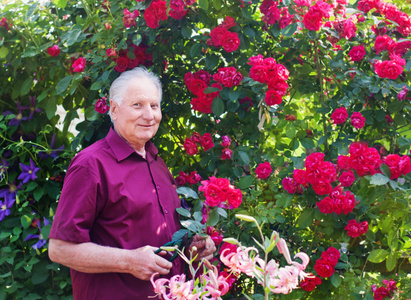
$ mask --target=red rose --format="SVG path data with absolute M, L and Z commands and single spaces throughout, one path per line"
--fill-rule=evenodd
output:
M 236 32 L 233 32 L 227 31 L 224 35 L 221 41 L 221 44 L 226 52 L 231 52 L 235 51 L 239 47 L 240 41 Z
M 61 51 L 60 50 L 58 45 L 53 45 L 52 47 L 48 48 L 47 49 L 48 54 L 53 57 L 55 57 L 59 55 Z
M 349 163 L 350 157 L 348 156 L 339 155 L 337 159 L 337 165 L 339 170 L 349 170 L 351 169 L 349 165 Z
M 385 77 L 386 77 L 393 80 L 397 79 L 397 77 L 403 73 L 403 69 L 404 69 L 402 61 L 398 60 L 390 60 L 389 62 L 388 60 L 385 66 L 386 70 L 385 71 Z
M 391 296 L 389 292 L 386 287 L 380 287 L 374 291 L 374 300 L 382 300 L 387 298 L 391 298 Z
M 363 45 L 357 45 L 359 46 L 354 46 L 349 52 L 348 54 L 350 57 L 352 61 L 361 61 L 365 55 L 366 53 L 366 52 Z
M 222 152 L 221 157 L 222 160 L 226 160 L 231 159 L 232 154 L 232 150 L 228 148 L 223 148 Z
M 324 195 L 328 194 L 332 191 L 332 187 L 330 182 L 327 180 L 318 180 L 318 181 L 313 183 L 312 186 L 314 190 L 314 192 L 318 195 Z
M 221 47 L 223 38 L 228 31 L 227 28 L 223 27 L 217 27 L 212 29 L 209 35 L 211 39 L 214 46 L 217 47 Z
M 347 225 L 345 226 L 344 230 L 348 231 L 347 232 L 347 235 L 354 238 L 362 235 L 361 230 L 360 232 L 359 224 L 353 219 L 354 220 L 349 220 Z
M 267 162 L 261 163 L 260 163 L 257 167 L 255 171 L 256 174 L 259 179 L 264 179 L 269 177 L 272 172 L 272 168 L 269 162 L 265 161 Z
M 337 249 L 333 247 L 329 247 L 328 249 L 321 254 L 321 259 L 323 259 L 330 263 L 333 266 L 335 266 L 340 258 L 341 254 L 340 253 Z
M 273 77 L 271 77 L 272 73 L 271 71 L 267 76 L 267 83 L 268 89 L 276 91 L 278 95 L 283 96 L 284 96 L 287 94 L 287 90 L 289 86 L 284 80 L 273 80 Z
M 378 35 L 376 38 L 374 46 L 376 53 L 378 54 L 382 51 L 387 50 L 391 50 L 391 49 L 395 43 L 395 42 L 392 38 L 387 35 L 382 35 L 384 36 Z
M 346 171 L 342 173 L 338 179 L 343 187 L 347 187 L 351 186 L 354 182 L 355 180 L 355 176 L 353 172 L 351 171 Z
M 268 89 L 265 95 L 265 101 L 267 105 L 272 106 L 277 104 L 281 104 L 282 102 L 282 96 L 275 90 Z
M 206 87 L 207 89 L 207 85 L 203 80 L 199 79 L 192 79 L 194 80 L 190 81 L 190 85 L 187 85 L 187 88 L 194 94 L 198 96 L 203 92 Z
M 242 201 L 242 193 L 240 189 L 231 189 L 231 188 L 227 190 L 226 196 L 228 204 L 233 208 L 237 208 L 241 205 Z
M 199 132 L 194 132 L 190 137 L 194 142 L 199 143 L 200 143 L 201 138 L 201 134 L 197 133 Z
M 304 185 L 302 186 L 306 187 L 308 186 L 308 182 L 306 178 L 306 171 L 304 170 L 299 169 L 295 169 L 293 172 L 293 177 L 296 183 L 299 184 Z
M 363 128 L 365 124 L 365 119 L 360 112 L 353 112 L 353 114 L 351 116 L 351 124 L 354 128 L 359 129 Z
M 80 72 L 84 71 L 86 64 L 86 59 L 82 57 L 79 57 L 78 59 L 73 62 L 72 67 L 72 71 L 75 72 Z
M 213 184 L 209 184 L 205 190 L 205 192 L 204 194 L 206 198 L 206 204 L 212 207 L 213 207 L 217 206 L 220 202 L 225 201 L 226 197 L 226 193 L 223 192 L 217 185 Z
M 185 8 L 185 5 L 183 0 L 171 0 L 170 3 L 169 17 L 179 20 L 181 19 L 186 15 L 187 11 Z
M 318 202 L 316 204 L 321 212 L 326 214 L 330 214 L 333 213 L 334 209 L 334 201 L 333 199 L 329 197 L 325 197 L 325 198 Z
M 310 7 L 310 11 L 306 13 L 303 18 L 303 23 L 306 28 L 310 30 L 316 31 L 320 30 L 321 27 L 323 23 L 322 20 L 323 16 L 320 12 L 316 11 L 312 11 Z
M 125 71 L 126 70 L 130 59 L 128 57 L 124 56 L 119 56 L 116 60 L 116 64 L 117 64 L 115 68 L 114 68 L 116 71 L 121 73 Z
M 314 268 L 318 275 L 325 278 L 327 277 L 331 277 L 334 273 L 335 271 L 334 266 L 331 265 L 329 261 L 322 259 L 318 259 L 315 264 Z
M 159 21 L 162 20 L 166 20 L 167 18 L 166 5 L 166 1 L 156 0 L 158 1 L 155 1 L 151 2 L 150 6 L 145 10 L 144 17 L 148 27 L 156 29 L 159 25 Z
M 213 79 L 226 87 L 230 88 L 234 86 L 235 85 L 239 85 L 243 77 L 240 72 L 237 71 L 236 68 L 232 67 L 222 67 L 224 68 L 219 68 L 217 73 L 213 75 Z
M 95 104 L 95 111 L 96 111 L 101 114 L 102 114 L 106 113 L 109 109 L 109 105 L 108 107 L 106 100 L 108 100 L 104 97 L 102 98 L 97 100 Z
M 179 172 L 179 176 L 175 177 L 177 178 L 175 179 L 178 186 L 182 186 L 186 184 L 187 182 L 187 174 L 185 172 L 181 171 Z
M 347 111 L 345 107 L 341 107 L 341 108 L 334 109 L 336 110 L 331 114 L 331 118 L 332 118 L 335 124 L 343 124 L 348 117 L 348 115 Z
M 220 26 L 220 27 L 224 27 L 228 29 L 229 28 L 236 26 L 236 24 L 235 19 L 230 16 L 226 16 L 225 19 Z
M 200 143 L 203 148 L 205 152 L 206 151 L 214 147 L 214 142 L 213 144 L 212 138 L 210 133 L 206 133 L 201 137 L 200 142 Z
M 304 278 L 304 280 L 300 283 L 300 287 L 305 291 L 313 291 L 318 284 L 319 286 L 322 282 L 320 278 L 316 276 L 312 277 L 308 277 Z
M 198 148 L 196 143 L 189 138 L 186 138 L 186 139 L 183 146 L 184 146 L 184 148 L 187 152 L 187 154 L 192 155 L 192 156 L 198 153 Z
M 285 177 L 282 181 L 283 188 L 288 192 L 288 193 L 293 194 L 296 192 L 296 187 L 294 179 L 287 177 Z
M 206 230 L 207 235 L 209 235 L 213 241 L 215 245 L 216 246 L 220 245 L 224 237 L 221 232 L 215 229 L 214 227 L 208 226 Z

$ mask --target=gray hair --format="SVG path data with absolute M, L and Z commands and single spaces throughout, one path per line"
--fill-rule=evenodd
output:
M 124 92 L 131 81 L 137 79 L 145 78 L 151 80 L 158 90 L 159 93 L 160 103 L 162 98 L 162 86 L 159 77 L 150 71 L 149 71 L 144 67 L 137 67 L 131 70 L 123 72 L 119 77 L 115 79 L 111 85 L 109 93 L 109 100 L 112 100 L 119 104 L 121 104 L 123 100 Z

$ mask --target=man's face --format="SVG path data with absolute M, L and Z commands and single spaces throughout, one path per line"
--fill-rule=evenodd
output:
M 112 100 L 110 100 L 110 111 L 113 121 L 115 131 L 124 139 L 136 150 L 140 150 L 144 147 L 145 143 L 151 139 L 156 133 L 162 118 L 159 95 L 157 88 L 149 79 L 144 78 L 130 81 L 123 94 L 123 100 L 120 105 Z

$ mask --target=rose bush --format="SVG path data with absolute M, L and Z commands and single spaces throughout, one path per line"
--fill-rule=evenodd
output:
M 162 106 L 163 120 L 154 141 L 177 181 L 183 203 L 181 211 L 183 228 L 216 237 L 233 237 L 247 247 L 261 248 L 253 237 L 258 234 L 253 223 L 241 223 L 233 217 L 237 213 L 252 216 L 262 225 L 264 237 L 276 230 L 293 251 L 307 253 L 311 261 L 304 270 L 314 275 L 298 283 L 300 288 L 280 297 L 286 299 L 350 298 L 367 299 L 389 297 L 410 298 L 411 217 L 410 212 L 410 133 L 411 10 L 408 2 L 396 0 L 388 3 L 381 0 L 337 1 L 285 0 L 141 1 L 56 0 L 52 1 L 12 1 L 2 5 L 0 16 L 0 108 L 0 155 L 0 299 L 70 299 L 70 277 L 66 268 L 50 262 L 47 256 L 48 235 L 67 167 L 75 153 L 106 135 L 110 126 L 107 97 L 110 84 L 120 73 L 138 66 L 147 66 L 160 76 L 164 87 Z M 263 298 L 264 290 L 257 280 L 224 270 L 224 262 L 216 272 L 223 273 L 230 287 L 227 298 L 248 294 L 255 299 Z M 276 248 L 268 254 L 270 259 L 279 253 Z

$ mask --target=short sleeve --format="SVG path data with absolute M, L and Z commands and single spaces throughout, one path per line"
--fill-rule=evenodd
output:
M 62 240 L 79 243 L 90 242 L 90 231 L 93 225 L 97 212 L 97 192 L 99 184 L 94 173 L 89 166 L 76 164 L 72 162 L 66 175 L 64 182 L 63 187 L 49 237 Z

